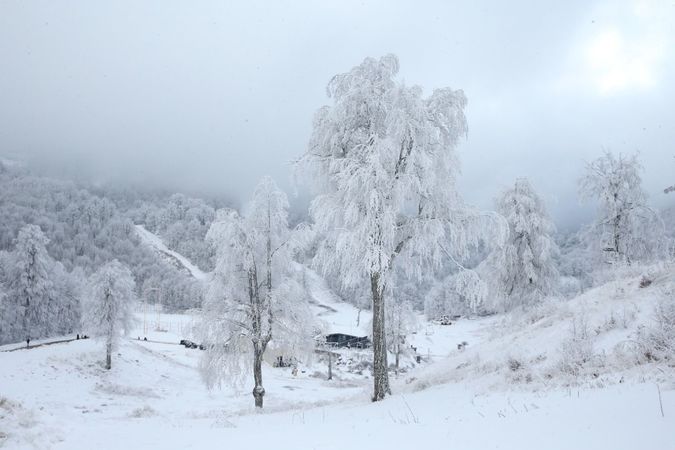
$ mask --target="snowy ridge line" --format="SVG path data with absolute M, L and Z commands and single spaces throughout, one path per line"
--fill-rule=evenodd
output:
M 209 278 L 209 274 L 203 271 L 182 255 L 168 248 L 161 239 L 161 238 L 148 230 L 142 224 L 136 224 L 135 227 L 138 235 L 144 243 L 152 247 L 158 252 L 175 260 L 189 272 L 191 276 L 200 281 L 205 281 Z

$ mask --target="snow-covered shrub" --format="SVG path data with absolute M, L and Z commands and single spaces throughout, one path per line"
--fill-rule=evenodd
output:
M 563 341 L 560 349 L 561 355 L 558 365 L 558 369 L 563 373 L 575 376 L 579 375 L 583 366 L 590 362 L 594 355 L 593 344 L 586 319 L 582 316 L 573 320 L 569 337 Z
M 642 328 L 639 333 L 638 339 L 642 356 L 648 361 L 672 360 L 675 359 L 675 300 L 671 298 L 660 302 L 656 307 L 654 313 L 652 326 Z
M 129 415 L 129 417 L 134 418 L 139 418 L 152 417 L 157 415 L 157 411 L 151 407 L 147 405 L 143 406 L 144 407 L 134 409 Z
M 522 369 L 524 365 L 524 362 L 519 358 L 513 356 L 509 356 L 506 361 L 506 365 L 509 370 L 513 372 L 514 372 L 518 371 Z
M 609 317 L 605 318 L 602 324 L 596 326 L 594 329 L 596 335 L 599 335 L 605 332 L 611 331 L 619 326 L 619 319 L 615 315 L 612 310 Z
M 534 379 L 532 368 L 542 361 L 537 358 L 529 360 L 523 355 L 511 355 L 506 358 L 505 363 L 506 372 L 503 374 L 509 384 L 522 383 L 532 383 Z

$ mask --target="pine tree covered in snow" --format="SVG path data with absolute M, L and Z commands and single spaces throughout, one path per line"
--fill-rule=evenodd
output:
M 82 276 L 81 271 L 69 274 L 60 262 L 54 261 L 49 255 L 46 248 L 48 240 L 40 228 L 35 225 L 26 225 L 19 231 L 14 252 L 2 252 L 0 257 L 0 286 L 4 283 L 4 295 L 0 303 L 0 342 L 11 342 L 31 340 L 52 336 L 71 333 L 80 326 L 81 307 L 80 303 L 81 291 L 78 278 Z
M 293 236 L 288 227 L 288 199 L 270 177 L 265 177 L 257 186 L 250 205 L 243 217 L 233 210 L 220 211 L 206 238 L 216 247 L 216 270 L 204 307 L 202 337 L 208 345 L 201 365 L 207 385 L 212 386 L 224 380 L 233 381 L 244 373 L 253 372 L 254 384 L 253 392 L 255 407 L 263 407 L 264 390 L 262 372 L 263 357 L 270 344 L 295 356 L 304 350 L 310 340 L 311 322 L 303 291 L 292 271 Z
M 559 276 L 554 259 L 558 252 L 558 248 L 552 237 L 555 228 L 547 213 L 542 200 L 525 178 L 516 179 L 515 185 L 507 190 L 497 199 L 496 208 L 499 213 L 504 216 L 509 225 L 509 236 L 504 246 L 491 255 L 488 262 L 498 294 L 506 300 L 506 309 L 543 299 L 555 291 Z
M 106 264 L 94 273 L 90 280 L 89 287 L 89 298 L 85 312 L 86 328 L 91 335 L 102 338 L 105 342 L 106 354 L 106 368 L 111 369 L 112 351 L 116 348 L 119 342 L 121 332 L 129 333 L 133 320 L 132 305 L 135 298 L 134 292 L 135 282 L 128 268 L 127 268 L 116 260 Z
M 0 251 L 0 344 L 10 340 L 12 336 L 12 332 L 16 318 L 14 317 L 15 309 L 9 302 L 6 285 L 6 272 L 8 265 L 8 253 Z M 2 167 L 1 162 L 0 164 L 0 170 Z
M 317 250 L 318 264 L 341 274 L 344 285 L 357 285 L 365 280 L 370 288 L 373 308 L 374 380 L 373 400 L 381 400 L 390 390 L 388 378 L 385 327 L 385 293 L 392 282 L 392 269 L 396 259 L 405 259 L 405 271 L 408 276 L 420 276 L 429 266 L 440 265 L 443 260 L 442 246 L 459 257 L 466 251 L 469 239 L 465 220 L 468 214 L 455 188 L 458 163 L 455 148 L 459 139 L 468 132 L 464 112 L 466 98 L 461 90 L 438 89 L 426 98 L 418 86 L 409 87 L 395 79 L 399 66 L 398 59 L 391 54 L 378 59 L 368 58 L 348 72 L 336 75 L 328 84 L 328 94 L 334 102 L 317 110 L 312 135 L 307 151 L 298 163 L 312 178 L 319 192 L 310 208 L 317 228 L 327 237 Z
M 597 253 L 604 252 L 608 262 L 627 262 L 648 260 L 666 253 L 663 225 L 658 213 L 647 205 L 647 195 L 642 186 L 641 172 L 642 168 L 637 154 L 627 157 L 620 154 L 618 157 L 608 151 L 602 156 L 587 165 L 586 172 L 580 181 L 580 192 L 582 199 L 592 199 L 598 201 L 598 217 L 589 230 L 589 238 Z
M 56 304 L 54 282 L 51 275 L 51 270 L 53 263 L 47 252 L 46 247 L 48 240 L 37 225 L 26 225 L 19 232 L 15 251 L 8 270 L 9 288 L 9 302 L 13 303 L 13 317 L 9 319 L 9 323 L 14 325 L 14 331 L 9 333 L 19 339 L 28 340 L 48 336 L 57 325 L 55 316 Z

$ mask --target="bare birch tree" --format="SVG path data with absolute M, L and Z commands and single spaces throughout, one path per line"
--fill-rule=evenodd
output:
M 608 257 L 607 262 L 627 262 L 648 259 L 665 251 L 665 242 L 663 238 L 663 224 L 657 212 L 648 206 L 646 194 L 642 186 L 641 172 L 642 168 L 637 154 L 626 157 L 621 154 L 617 156 L 607 151 L 604 155 L 588 164 L 585 175 L 580 179 L 580 192 L 582 199 L 593 199 L 598 201 L 598 217 L 591 227 L 591 234 L 596 244 Z
M 111 369 L 112 361 L 112 353 L 118 345 L 120 337 L 122 331 L 129 332 L 133 322 L 132 304 L 135 299 L 134 289 L 135 283 L 129 269 L 116 260 L 102 266 L 91 278 L 89 288 L 89 301 L 86 305 L 85 316 L 85 327 L 91 335 L 102 338 L 105 342 L 106 354 L 106 369 Z
M 243 217 L 234 211 L 220 211 L 206 237 L 216 248 L 216 270 L 204 307 L 203 334 L 207 348 L 202 363 L 202 369 L 205 380 L 210 387 L 225 380 L 237 381 L 238 377 L 251 369 L 254 381 L 253 394 L 255 406 L 262 409 L 265 392 L 263 381 L 263 357 L 271 342 L 293 353 L 305 349 L 311 329 L 309 315 L 301 285 L 291 276 L 292 237 L 288 225 L 288 201 L 286 196 L 268 176 L 258 184 L 250 205 Z
M 334 76 L 326 88 L 333 104 L 319 109 L 315 116 L 312 136 L 307 151 L 299 161 L 300 168 L 312 178 L 319 195 L 313 200 L 310 211 L 316 226 L 327 237 L 316 253 L 319 264 L 341 274 L 343 284 L 354 286 L 366 279 L 370 290 L 373 314 L 374 401 L 383 399 L 390 391 L 385 330 L 385 293 L 392 280 L 392 268 L 397 259 L 406 258 L 405 269 L 407 275 L 419 277 L 427 265 L 440 265 L 443 259 L 442 246 L 457 254 L 466 250 L 465 209 L 455 187 L 458 164 L 455 148 L 460 138 L 467 134 L 467 125 L 464 112 L 467 100 L 462 90 L 436 89 L 426 98 L 419 86 L 408 87 L 395 79 L 400 66 L 396 56 L 388 55 L 379 59 L 368 58 L 348 72 Z

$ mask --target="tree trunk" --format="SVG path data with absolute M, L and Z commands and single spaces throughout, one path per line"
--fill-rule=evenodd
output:
M 111 360 L 112 348 L 112 344 L 109 340 L 106 344 L 106 369 L 109 370 L 111 369 Z
M 620 235 L 619 231 L 621 216 L 617 215 L 614 220 L 613 228 L 614 234 L 613 239 L 615 255 L 619 260 L 621 256 L 622 256 L 620 252 Z
M 328 380 L 332 380 L 332 353 L 329 349 L 328 354 Z
M 371 287 L 373 306 L 373 362 L 374 390 L 372 400 L 377 401 L 382 400 L 386 395 L 391 393 L 388 376 L 388 371 L 385 329 L 384 296 L 384 287 L 380 285 L 380 272 L 375 272 L 371 274 Z
M 254 397 L 255 403 L 255 407 L 259 408 L 263 408 L 263 399 L 265 392 L 263 385 L 262 376 L 262 367 L 263 351 L 259 344 L 254 344 L 254 387 L 252 393 Z

